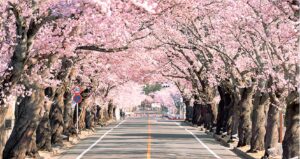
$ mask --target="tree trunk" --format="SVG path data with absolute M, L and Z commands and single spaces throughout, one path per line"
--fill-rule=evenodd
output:
M 220 100 L 218 108 L 217 124 L 216 127 L 217 125 L 216 130 L 216 134 L 220 135 L 222 130 L 222 126 L 224 115 L 224 100 Z
M 27 149 L 28 149 L 26 153 L 27 156 L 34 158 L 38 158 L 39 154 L 38 153 L 38 149 L 36 143 L 36 131 L 34 131 Z
M 100 124 L 100 121 L 102 117 L 103 116 L 101 110 L 102 112 L 102 108 L 98 105 L 96 107 L 96 124 Z
M 225 96 L 224 115 L 222 127 L 223 127 L 223 133 L 227 135 L 227 134 L 231 134 L 232 130 L 233 119 L 233 115 L 234 107 L 233 108 L 234 101 L 233 97 L 230 91 L 228 89 L 227 92 Z
M 245 146 L 250 144 L 251 134 L 251 113 L 253 104 L 252 103 L 252 98 L 254 90 L 254 89 L 253 85 L 252 87 L 243 88 L 241 92 L 241 98 L 239 106 L 240 108 L 240 121 L 239 125 L 238 134 L 239 138 L 238 147 Z
M 3 152 L 3 158 L 6 159 L 24 159 L 29 149 L 34 147 L 35 142 L 32 142 L 33 137 L 39 122 L 40 118 L 40 112 L 43 104 L 44 98 L 44 93 L 43 89 L 35 88 L 31 96 L 27 96 L 23 99 L 18 107 L 18 110 L 16 116 L 16 121 L 11 135 L 6 144 L 5 148 Z
M 204 127 L 209 130 L 212 128 L 213 124 L 213 119 L 212 121 L 213 116 L 212 111 L 212 106 L 211 104 L 207 104 L 206 107 L 206 113 L 204 114 L 205 116 L 205 123 Z
M 49 117 L 50 121 L 51 131 L 51 143 L 54 144 L 62 145 L 62 136 L 64 124 L 63 116 L 64 104 L 64 94 L 65 92 L 63 87 L 56 89 L 56 92 L 54 96 L 53 103 L 51 106 Z
M 200 82 L 203 88 L 204 88 L 205 96 L 205 100 L 203 104 L 204 107 L 202 115 L 203 116 L 205 120 L 204 119 L 204 124 L 205 128 L 210 129 L 216 125 L 217 121 L 217 117 L 218 111 L 217 106 L 218 102 L 216 100 L 216 91 L 215 87 L 210 87 L 205 79 L 203 82 Z
M 113 119 L 116 119 L 116 106 L 114 106 L 113 111 Z
M 200 110 L 201 106 L 201 105 L 196 102 L 194 103 L 193 112 L 193 118 L 192 123 L 195 125 L 199 126 L 200 124 L 201 112 L 201 108 Z
M 282 146 L 283 148 L 283 159 L 287 159 L 295 157 L 299 157 L 300 153 L 299 152 L 300 126 L 299 105 L 299 101 L 298 99 L 293 102 L 287 105 L 287 108 L 285 117 L 286 123 L 286 130 Z
M 108 115 L 109 119 L 113 119 L 113 107 L 112 103 L 109 103 L 108 108 Z
M 76 133 L 75 124 L 74 124 L 72 119 L 73 117 L 74 111 L 73 113 L 72 106 L 72 95 L 71 93 L 67 91 L 64 96 L 65 96 L 64 101 L 64 111 L 63 118 L 64 122 L 62 123 L 64 123 L 63 130 L 64 135 L 70 136 L 71 135 L 75 135 Z
M 94 126 L 94 114 L 92 109 L 90 105 L 88 108 L 87 106 L 86 113 L 85 122 L 87 130 L 88 129 L 92 129 Z
M 233 106 L 232 112 L 233 110 L 232 115 L 231 132 L 230 131 L 231 137 L 231 139 L 238 138 L 238 134 L 239 120 L 240 112 L 239 108 L 240 94 L 236 92 L 234 92 L 233 95 L 233 104 L 232 108 Z
M 51 141 L 51 130 L 49 118 L 49 113 L 52 103 L 53 97 L 54 97 L 53 93 L 53 89 L 51 87 L 47 87 L 44 92 L 45 92 L 45 96 L 48 97 L 49 100 L 47 100 L 44 102 L 44 106 L 42 107 L 41 114 L 42 118 L 40 122 L 36 131 L 36 142 L 38 150 L 45 150 L 50 151 L 52 150 Z
M 217 128 L 216 132 L 217 134 L 221 134 L 221 132 L 227 132 L 227 128 L 230 110 L 231 97 L 229 91 L 224 88 L 220 86 L 219 85 L 218 90 L 220 95 L 221 101 L 220 99 L 219 105 L 217 121 Z
M 109 114 L 108 107 L 106 108 L 104 107 L 102 111 L 102 121 L 105 122 L 107 120 L 109 120 Z M 104 123 L 103 122 L 103 124 L 104 124 Z
M 0 156 L 2 156 L 2 154 L 5 144 L 6 139 L 5 130 L 6 132 L 4 123 L 5 121 L 5 117 L 7 113 L 8 109 L 8 107 L 1 107 L 0 105 Z
M 41 27 L 48 22 L 56 19 L 59 17 L 54 17 L 39 23 L 43 25 L 36 25 L 37 21 L 31 21 L 29 25 L 26 24 L 26 18 L 24 18 L 17 7 L 12 7 L 16 19 L 16 34 L 18 38 L 16 38 L 16 45 L 9 65 L 5 71 L 6 75 L 0 85 L 0 106 L 5 104 L 4 99 L 12 93 L 11 89 L 19 82 L 22 75 L 24 71 L 25 64 L 28 60 L 29 52 L 33 44 L 36 35 Z M 16 125 L 21 124 L 14 127 L 13 131 L 9 140 L 7 141 L 12 143 L 6 144 L 3 154 L 4 158 L 24 158 L 26 149 L 25 144 L 27 147 L 35 147 L 35 142 L 30 143 L 29 139 L 35 134 L 35 130 L 37 126 L 39 115 L 37 115 L 37 112 L 40 108 L 40 103 L 38 103 L 44 99 L 39 97 L 38 96 L 41 90 L 37 90 L 38 93 L 34 92 L 30 97 L 26 97 L 22 103 L 25 106 L 29 105 L 28 108 L 20 108 L 21 114 L 19 114 L 22 119 L 16 121 Z M 33 114 L 29 120 L 30 116 L 23 114 L 25 112 L 29 111 L 29 110 L 33 111 L 27 114 Z M 10 68 L 14 68 L 11 71 Z
M 86 105 L 81 104 L 80 106 L 80 110 L 79 113 L 80 111 L 79 115 L 80 113 L 79 117 L 79 121 L 78 126 L 80 130 L 84 130 L 86 128 L 86 124 L 85 120 L 86 116 Z
M 186 119 L 184 120 L 191 122 L 192 120 L 193 112 L 193 108 L 190 103 L 192 102 L 190 100 L 185 98 L 184 101 L 184 102 L 186 106 Z
M 51 141 L 51 129 L 49 119 L 49 111 L 45 111 L 44 115 L 43 115 L 42 119 L 39 124 L 36 132 L 37 136 L 36 137 L 36 141 L 37 147 L 39 150 L 43 150 L 50 151 L 52 150 Z
M 268 112 L 267 122 L 265 138 L 265 155 L 267 155 L 268 149 L 272 148 L 276 148 L 278 144 L 278 139 L 279 135 L 278 131 L 279 125 L 279 111 L 278 107 L 273 105 L 274 104 L 270 104 Z
M 206 124 L 207 120 L 206 122 L 207 107 L 206 105 L 201 104 L 200 107 L 200 120 L 199 125 L 201 125 L 205 126 L 207 123 Z
M 283 101 L 286 99 L 284 95 L 283 97 L 282 95 L 284 92 L 284 90 L 277 90 L 277 92 L 271 92 L 270 95 L 270 99 L 271 103 L 269 107 L 267 124 L 267 128 L 266 126 L 267 132 L 265 138 L 265 155 L 263 156 L 269 157 L 273 157 L 269 155 L 274 155 L 274 156 L 278 155 L 279 150 L 278 152 L 279 146 L 278 148 L 279 137 L 280 117 L 279 112 L 280 114 L 280 108 L 284 108 L 286 102 Z
M 255 94 L 254 99 L 253 107 L 252 122 L 252 128 L 251 147 L 249 151 L 250 152 L 255 152 L 264 150 L 264 145 L 266 130 L 265 126 L 266 124 L 266 115 L 269 104 L 270 104 L 269 95 L 266 91 L 266 93 L 259 92 L 259 91 Z
M 86 129 L 87 125 L 86 126 L 86 121 L 87 111 L 86 111 L 89 106 L 90 106 L 90 102 L 91 98 L 86 96 L 85 98 L 83 95 L 83 101 L 79 104 L 80 106 L 79 125 L 79 129 Z
M 98 121 L 97 116 L 96 118 L 97 114 L 97 110 L 96 105 L 93 105 L 92 110 L 92 126 L 93 128 L 97 125 Z
M 211 128 L 215 127 L 217 123 L 218 110 L 217 106 L 217 104 L 218 106 L 217 101 L 213 100 L 213 102 L 209 105 L 210 107 L 210 111 L 212 116 L 211 117 L 211 121 L 212 119 L 211 124 L 212 122 L 212 127 Z

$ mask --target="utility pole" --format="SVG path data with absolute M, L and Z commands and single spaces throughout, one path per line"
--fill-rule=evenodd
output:
M 76 103 L 76 132 L 78 136 L 79 131 L 78 124 L 79 126 L 78 112 L 78 103 Z

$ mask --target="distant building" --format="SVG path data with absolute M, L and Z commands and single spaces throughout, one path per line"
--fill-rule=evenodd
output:
M 161 104 L 159 103 L 152 103 L 151 106 L 153 108 L 159 108 L 160 109 L 161 108 Z
M 162 83 L 161 86 L 164 88 L 169 87 L 171 86 L 167 83 Z

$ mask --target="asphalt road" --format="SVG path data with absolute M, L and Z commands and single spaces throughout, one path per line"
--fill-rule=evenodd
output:
M 195 128 L 188 126 L 183 123 L 176 121 L 172 121 L 164 119 L 146 118 L 139 118 L 137 119 L 127 119 L 117 124 L 108 127 L 96 129 L 97 133 L 94 135 L 83 140 L 78 144 L 66 152 L 61 158 L 64 159 L 78 159 L 82 158 L 87 159 L 213 159 L 217 158 L 226 159 L 236 159 L 240 158 L 226 147 L 222 146 L 207 134 L 200 132 Z

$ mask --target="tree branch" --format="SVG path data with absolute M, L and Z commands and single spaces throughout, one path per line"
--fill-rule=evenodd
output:
M 185 76 L 173 75 L 161 73 L 162 75 L 162 76 L 166 77 L 177 78 L 181 79 L 185 79 L 189 81 L 190 79 L 189 78 Z
M 47 12 L 48 13 L 46 13 L 42 16 L 38 17 L 37 20 L 31 19 L 29 26 L 29 28 L 27 34 L 28 38 L 34 37 L 41 27 L 45 24 L 49 22 L 54 21 L 60 18 L 62 16 L 58 15 L 52 15 L 51 16 L 52 12 L 49 8 Z
M 94 45 L 88 45 L 86 46 L 79 46 L 74 50 L 84 50 L 95 51 L 107 53 L 118 52 L 126 50 L 130 47 L 126 46 L 115 48 L 104 48 L 100 46 Z

